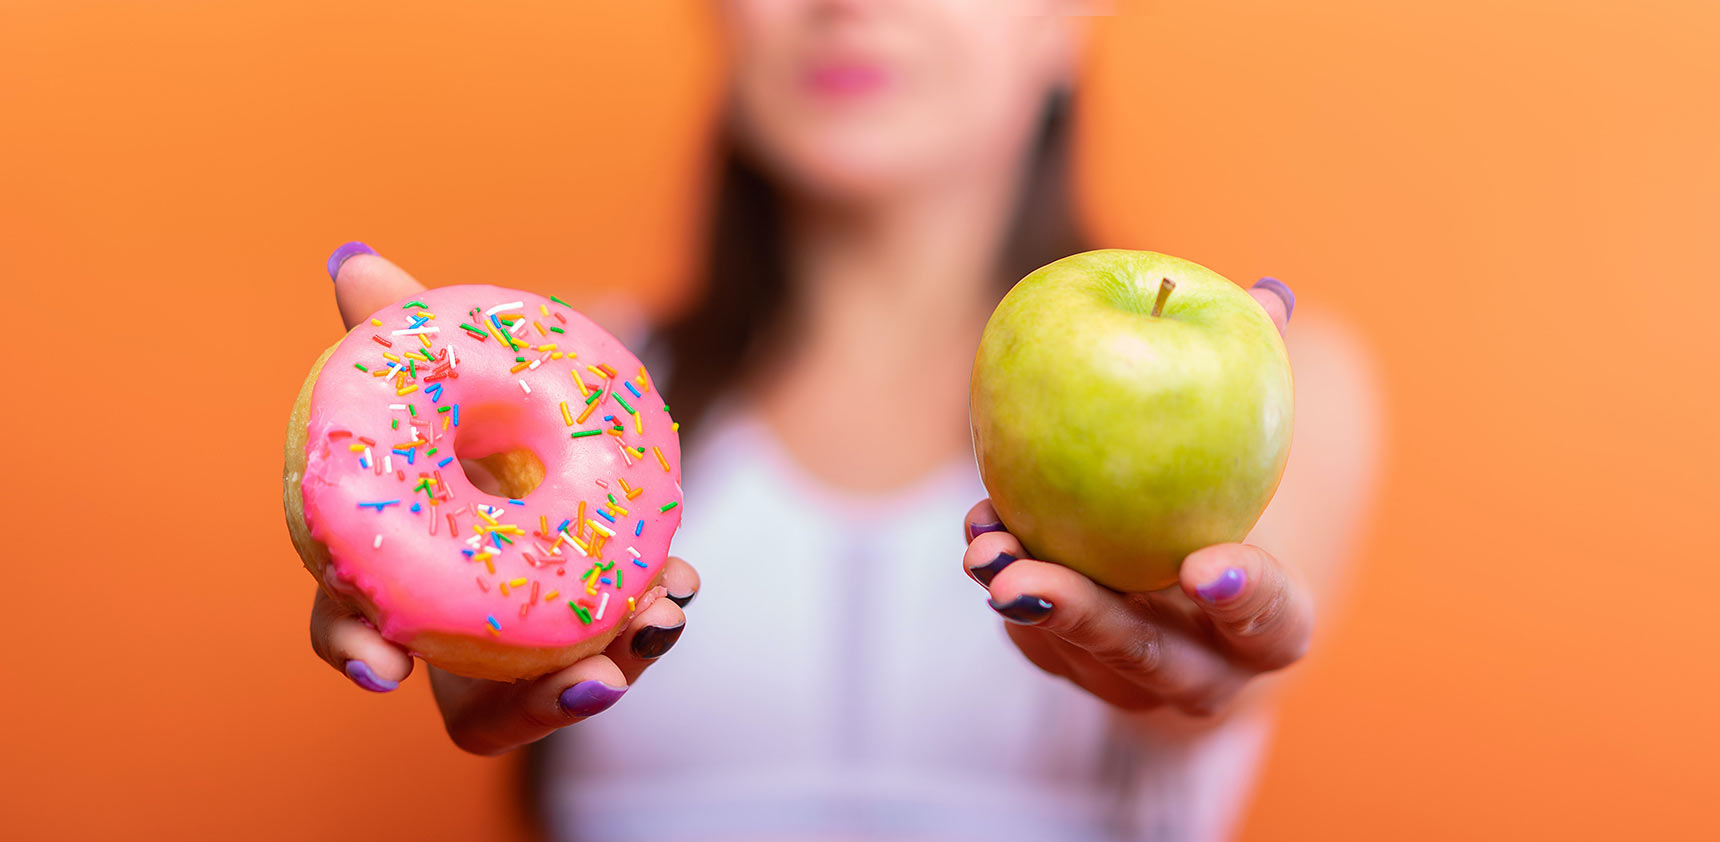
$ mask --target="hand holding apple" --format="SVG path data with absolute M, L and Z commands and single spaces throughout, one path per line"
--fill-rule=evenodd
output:
M 1193 715 L 1209 715 L 1223 709 L 1254 676 L 1295 663 L 1306 649 L 1313 623 L 1312 600 L 1299 574 L 1256 546 L 1221 542 L 1196 549 L 1170 564 L 1170 580 L 1182 587 L 1147 593 L 1119 593 L 1063 564 L 1037 560 L 1010 529 L 1014 525 L 986 499 L 969 511 L 964 528 L 969 545 L 963 559 L 964 570 L 989 591 L 991 607 L 1010 623 L 1006 628 L 1013 642 L 1037 667 L 1067 678 L 1108 703 L 1131 711 L 1169 705 Z M 1286 285 L 1266 278 L 1247 293 L 1235 290 L 1272 331 L 1274 340 L 1286 328 L 1295 298 Z M 1090 559 L 1093 570 L 1130 572 L 1130 557 L 1120 560 Z M 1263 509 L 1283 467 L 1281 453 L 1259 506 Z M 1258 508 L 1245 517 L 1244 533 L 1258 517 Z

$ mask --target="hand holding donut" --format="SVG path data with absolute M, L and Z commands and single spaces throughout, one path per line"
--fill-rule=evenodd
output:
M 1179 587 L 1143 594 L 1117 593 L 1064 566 L 1026 558 L 1022 544 L 1007 532 L 989 500 L 976 504 L 965 517 L 964 534 L 969 543 L 962 562 L 968 575 L 989 591 L 991 607 L 1008 622 L 1007 634 L 1025 656 L 1043 670 L 1066 678 L 1108 703 L 1125 710 L 1145 710 L 1168 705 L 1192 715 L 1209 716 L 1221 711 L 1253 677 L 1297 662 L 1307 647 L 1313 623 L 1312 596 L 1299 574 L 1256 546 L 1238 543 L 1210 546 L 1190 554 L 1181 565 Z M 1292 298 L 1268 284 L 1251 291 L 1282 333 L 1287 326 Z
M 542 589 L 534 578 L 527 598 L 519 607 L 518 617 L 498 608 L 477 619 L 499 632 L 525 628 L 528 618 L 553 617 L 560 622 L 602 625 L 603 613 L 610 610 L 609 625 L 620 619 L 626 624 L 601 650 L 567 666 L 526 680 L 503 682 L 466 677 L 431 666 L 431 685 L 451 738 L 461 749 L 480 754 L 497 754 L 543 737 L 555 729 L 581 720 L 612 706 L 647 667 L 671 647 L 678 638 L 686 619 L 681 607 L 690 602 L 699 585 L 697 573 L 681 559 L 657 555 L 655 565 L 648 563 L 650 548 L 643 537 L 630 539 L 647 549 L 644 557 L 629 545 L 639 577 L 657 573 L 650 590 L 639 590 L 647 582 L 641 578 L 630 586 L 638 601 L 620 605 L 623 570 L 630 570 L 623 561 L 618 568 L 586 557 L 599 533 L 616 548 L 630 540 L 626 534 L 615 536 L 622 527 L 636 535 L 644 532 L 650 519 L 635 508 L 631 521 L 624 516 L 634 499 L 612 497 L 601 516 L 576 525 L 571 517 L 552 529 L 547 519 L 533 521 L 544 525 L 531 533 L 539 558 L 529 559 L 533 568 L 544 572 Z M 362 688 L 382 693 L 393 689 L 411 672 L 413 659 L 406 648 L 390 641 L 352 600 L 330 596 L 326 588 L 317 589 L 310 624 L 313 649 L 322 658 Z M 344 323 L 349 330 L 390 304 L 423 294 L 425 288 L 399 268 L 360 244 L 347 244 L 330 256 L 329 271 L 335 282 L 337 303 Z M 495 545 L 492 549 L 473 541 L 476 552 L 466 552 L 466 559 L 452 564 L 484 562 L 493 551 L 499 558 L 513 558 L 506 551 L 525 552 L 526 531 L 501 525 L 500 508 L 470 503 L 461 510 L 467 522 L 459 523 L 460 515 L 449 525 L 469 528 Z M 592 402 L 617 415 L 620 410 L 608 408 L 610 402 L 628 407 L 642 433 L 646 419 L 628 400 L 638 403 L 639 386 L 617 381 L 611 376 L 610 387 L 615 390 Z M 424 500 L 403 501 L 376 508 L 377 517 L 413 506 L 413 514 L 447 517 L 445 511 L 454 509 L 452 500 L 443 500 L 446 510 L 419 506 L 437 492 L 434 483 L 420 482 Z M 464 479 L 479 487 L 495 483 L 490 465 L 462 460 Z M 622 451 L 617 464 L 649 463 L 653 472 L 659 462 L 667 475 L 676 452 L 651 462 L 651 455 Z M 474 568 L 479 573 L 469 585 L 492 597 L 486 577 L 506 596 L 509 581 L 484 576 L 485 570 Z M 616 492 L 640 497 L 640 487 L 649 482 L 665 483 L 670 477 L 647 478 L 643 473 L 634 475 L 634 487 L 617 486 Z M 608 437 L 584 439 L 580 442 L 606 443 L 618 448 L 635 444 L 619 435 L 613 443 Z M 497 330 L 484 340 L 472 340 L 524 346 L 524 340 L 511 340 Z M 404 475 L 406 470 L 392 463 L 403 456 L 382 457 L 355 451 L 355 458 L 389 459 L 389 466 Z M 438 364 L 425 341 L 425 358 L 414 366 L 429 369 Z M 470 649 L 457 646 L 447 649 L 449 660 L 456 663 Z M 441 322 L 471 324 L 456 312 L 441 314 Z M 514 579 L 516 602 L 528 592 L 523 579 Z M 602 432 L 612 434 L 606 426 L 623 427 L 620 420 L 608 419 Z M 539 593 L 560 584 L 568 593 Z M 653 522 L 648 525 L 672 532 L 674 525 Z M 566 647 L 559 650 L 522 650 L 527 654 L 546 651 L 587 651 Z M 389 332 L 397 340 L 419 338 L 409 329 L 405 337 Z M 568 561 L 590 565 L 592 569 L 584 572 Z M 424 563 L 450 564 L 444 559 L 425 559 Z M 503 329 L 510 323 L 503 318 L 492 325 Z M 328 586 L 331 570 L 318 577 Z M 666 423 L 666 414 L 650 420 Z M 380 549 L 383 533 L 378 531 L 376 540 Z M 544 555 L 547 544 L 555 558 Z M 616 597 L 615 608 L 610 608 L 610 596 Z M 585 381 L 580 382 L 580 391 L 588 391 Z M 360 509 L 377 503 L 359 502 Z M 637 608 L 628 619 L 627 607 Z M 453 323 L 445 325 L 449 330 L 458 330 Z M 439 404 L 433 411 L 447 413 Z M 428 525 L 429 519 L 412 520 Z M 522 378 L 521 389 L 530 389 Z M 549 614 L 553 609 L 566 616 Z M 599 559 L 612 553 L 597 553 Z M 414 441 L 423 435 L 413 432 Z M 289 498 L 289 519 L 293 509 Z M 550 571 L 562 578 L 550 578 Z

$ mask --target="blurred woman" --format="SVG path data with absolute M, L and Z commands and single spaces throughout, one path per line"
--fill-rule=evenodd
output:
M 1281 489 L 1249 544 L 1213 546 L 1187 558 L 1180 587 L 1148 595 L 1118 595 L 1065 568 L 1030 559 L 981 497 L 966 421 L 969 370 L 984 321 L 1009 284 L 1037 266 L 1086 247 L 1069 196 L 1069 104 L 1083 33 L 1070 3 L 1028 3 L 1011 15 L 981 1 L 731 0 L 720 7 L 734 63 L 703 283 L 679 317 L 655 331 L 647 356 L 684 426 L 687 513 L 675 549 L 699 568 L 676 560 L 665 575 L 671 595 L 640 614 L 607 653 L 533 682 L 504 685 L 430 672 L 453 741 L 486 755 L 531 744 L 527 794 L 554 838 L 595 840 L 982 839 L 1220 839 L 1240 817 L 1269 728 L 1265 675 L 1300 658 L 1313 625 L 1311 586 L 1346 556 L 1358 527 L 1373 455 L 1374 404 L 1360 356 L 1332 325 L 1299 323 L 1289 342 L 1299 390 L 1294 454 Z M 390 689 L 411 670 L 411 658 L 320 595 L 312 619 L 317 651 L 365 687 Z M 348 324 L 416 287 L 406 273 L 364 247 L 344 247 L 329 263 Z M 1282 331 L 1295 308 L 1289 287 L 1268 279 L 1251 291 Z M 639 679 L 673 645 L 675 656 Z

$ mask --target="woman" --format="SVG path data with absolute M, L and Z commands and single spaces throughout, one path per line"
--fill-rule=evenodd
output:
M 1209 839 L 1224 836 L 1240 813 L 1267 730 L 1261 676 L 1301 657 L 1313 623 L 1309 586 L 1344 555 L 1356 530 L 1371 456 L 1372 402 L 1358 356 L 1328 328 L 1299 329 L 1290 345 L 1299 387 L 1295 455 L 1277 498 L 1248 545 L 1216 545 L 1188 557 L 1179 589 L 1120 596 L 1063 567 L 1029 559 L 981 497 L 966 427 L 967 377 L 982 324 L 1009 283 L 1037 265 L 1082 249 L 1068 201 L 1066 101 L 1083 33 L 1070 17 L 1000 16 L 992 5 L 952 0 L 898 4 L 809 0 L 736 0 L 721 7 L 734 58 L 726 154 L 712 224 L 705 285 L 679 320 L 661 327 L 651 348 L 687 436 L 687 515 L 675 546 L 700 568 L 676 560 L 665 576 L 671 595 L 637 617 L 607 653 L 531 683 L 500 685 L 431 671 L 432 686 L 455 744 L 488 755 L 533 743 L 531 789 L 548 830 L 563 839 Z M 319 594 L 311 622 L 316 651 L 363 687 L 389 690 L 411 670 L 411 658 Z M 409 276 L 365 247 L 348 245 L 329 259 L 341 313 L 349 324 L 417 287 Z M 1283 330 L 1295 304 L 1287 286 L 1263 281 L 1252 293 Z M 679 640 L 678 653 L 642 683 L 641 674 Z M 693 595 L 696 632 L 680 640 Z

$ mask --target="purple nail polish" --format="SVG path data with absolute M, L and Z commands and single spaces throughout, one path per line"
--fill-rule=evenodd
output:
M 1286 310 L 1286 321 L 1288 322 L 1294 310 L 1296 299 L 1295 295 L 1288 285 L 1274 277 L 1262 277 L 1254 284 L 1254 288 L 1265 289 L 1277 295 L 1284 303 Z
M 1197 587 L 1196 592 L 1204 600 L 1210 602 L 1221 602 L 1235 597 L 1241 592 L 1246 584 L 1246 574 L 1242 569 L 1235 567 L 1227 567 L 1213 580 Z
M 995 599 L 987 601 L 991 608 L 1008 621 L 1020 625 L 1035 625 L 1046 619 L 1053 609 L 1052 603 L 1040 597 L 1029 595 L 1022 595 L 1009 602 L 1000 604 Z
M 352 241 L 340 245 L 329 257 L 327 263 L 327 270 L 331 281 L 337 278 L 340 267 L 350 258 L 360 255 L 375 255 L 376 253 L 372 248 L 362 242 Z
M 981 524 L 977 523 L 968 525 L 968 531 L 969 541 L 973 540 L 982 534 L 993 532 L 998 532 L 1005 531 L 1005 527 L 999 522 Z
M 571 686 L 562 692 L 559 698 L 561 707 L 570 714 L 575 716 L 586 717 L 600 713 L 615 704 L 626 691 L 626 687 L 616 688 L 597 680 L 586 680 Z
M 990 561 L 985 564 L 968 569 L 969 576 L 983 586 L 989 587 L 995 576 L 1018 558 L 1012 554 L 1005 552 L 1000 552 Z
M 344 671 L 349 678 L 360 687 L 373 692 L 382 693 L 393 691 L 399 686 L 398 682 L 384 679 L 377 675 L 366 662 L 356 659 L 347 660 L 344 666 Z
M 684 608 L 692 602 L 697 595 L 697 591 L 682 595 L 678 595 L 674 593 L 667 593 L 667 598 L 681 607 Z

